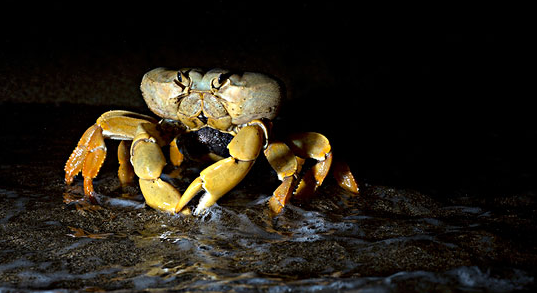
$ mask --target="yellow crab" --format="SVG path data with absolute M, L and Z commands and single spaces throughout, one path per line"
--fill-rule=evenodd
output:
M 95 201 L 92 181 L 97 175 L 106 155 L 105 138 L 121 140 L 118 150 L 119 168 L 118 175 L 122 185 L 130 184 L 136 176 L 147 205 L 159 210 L 174 213 L 182 211 L 190 200 L 203 190 L 205 194 L 200 198 L 195 214 L 209 207 L 238 184 L 248 173 L 262 149 L 268 161 L 282 182 L 268 202 L 272 212 L 279 213 L 293 195 L 299 199 L 305 199 L 321 185 L 333 163 L 330 143 L 323 135 L 311 132 L 292 135 L 286 143 L 269 139 L 271 120 L 276 117 L 281 102 L 281 90 L 277 81 L 263 74 L 248 72 L 240 74 L 218 68 L 205 72 L 199 69 L 172 70 L 164 68 L 157 68 L 145 74 L 141 83 L 141 90 L 145 101 L 152 112 L 161 117 L 160 121 L 148 116 L 126 111 L 109 111 L 100 116 L 95 124 L 87 129 L 65 165 L 65 181 L 69 185 L 80 171 L 84 179 L 84 193 L 91 201 Z M 162 148 L 169 145 L 169 161 L 176 167 L 180 166 L 185 156 L 179 147 L 182 137 L 198 132 L 221 144 L 227 144 L 227 157 L 210 155 L 216 162 L 204 169 L 182 194 L 162 176 L 166 160 Z M 333 168 L 335 177 L 339 185 L 353 193 L 358 193 L 358 187 L 347 165 L 341 162 Z M 313 159 L 317 162 L 308 170 L 301 170 L 305 159 Z

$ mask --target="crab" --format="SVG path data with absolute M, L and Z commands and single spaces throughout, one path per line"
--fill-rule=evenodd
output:
M 93 179 L 97 176 L 106 156 L 107 150 L 104 139 L 121 140 L 118 149 L 119 168 L 118 173 L 119 181 L 123 186 L 132 184 L 137 176 L 140 189 L 147 205 L 155 209 L 176 214 L 187 209 L 187 205 L 195 196 L 204 191 L 193 214 L 200 214 L 231 190 L 247 175 L 261 151 L 277 174 L 281 184 L 276 188 L 268 202 L 271 212 L 280 213 L 292 196 L 300 200 L 308 199 L 321 185 L 331 168 L 333 156 L 330 143 L 326 137 L 316 132 L 299 133 L 291 135 L 284 141 L 272 140 L 271 135 L 272 120 L 276 117 L 280 107 L 282 90 L 278 81 L 264 74 L 249 72 L 239 73 L 221 69 L 213 69 L 206 72 L 195 68 L 176 70 L 157 68 L 146 73 L 142 78 L 141 91 L 147 107 L 161 119 L 128 111 L 114 110 L 104 113 L 85 131 L 65 165 L 65 180 L 67 185 L 71 184 L 77 174 L 82 173 L 85 198 L 96 204 Z M 201 133 L 213 144 L 220 145 L 220 155 L 213 152 L 207 155 L 215 162 L 204 168 L 182 193 L 172 183 L 163 171 L 168 159 L 173 168 L 180 169 L 182 163 L 190 157 L 183 144 L 194 133 Z M 333 173 L 338 185 L 354 194 L 358 194 L 358 186 L 347 164 L 340 162 L 333 166 Z M 313 161 L 310 168 L 303 168 L 305 160 Z M 170 152 L 166 158 L 163 151 Z

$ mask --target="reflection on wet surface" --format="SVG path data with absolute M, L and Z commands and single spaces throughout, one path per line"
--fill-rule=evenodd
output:
M 268 213 L 267 200 L 278 182 L 259 165 L 240 185 L 201 217 L 165 214 L 145 207 L 137 188 L 126 189 L 129 196 L 125 197 L 116 177 L 113 157 L 95 183 L 101 205 L 94 206 L 78 201 L 82 193 L 81 180 L 77 179 L 73 187 L 63 185 L 62 166 L 79 133 L 76 129 L 58 134 L 20 134 L 25 142 L 37 147 L 30 150 L 20 147 L 16 151 L 27 156 L 20 160 L 9 158 L 1 163 L 0 176 L 4 182 L 0 188 L 0 291 L 64 290 L 147 291 L 210 292 L 322 292 L 366 290 L 384 292 L 429 291 L 492 292 L 531 291 L 535 286 L 535 266 L 537 262 L 535 212 L 535 195 L 531 193 L 515 194 L 488 198 L 466 195 L 455 195 L 451 198 L 442 199 L 412 190 L 364 184 L 359 197 L 353 197 L 330 182 L 320 190 L 320 195 L 308 204 L 290 204 L 281 215 L 273 217 Z M 23 144 L 10 140 L 3 151 Z M 34 149 L 49 155 L 45 156 L 35 154 Z
M 534 246 L 520 242 L 531 235 L 521 235 L 519 239 L 508 237 L 533 227 L 520 226 L 531 219 L 509 214 L 492 206 L 441 205 L 432 201 L 423 206 L 424 195 L 377 186 L 367 188 L 362 196 L 353 198 L 330 187 L 323 189 L 325 196 L 304 207 L 290 205 L 282 215 L 271 218 L 266 207 L 267 195 L 258 196 L 239 190 L 201 217 L 167 215 L 147 208 L 136 209 L 115 205 L 125 200 L 117 199 L 98 209 L 76 209 L 74 204 L 65 205 L 51 194 L 37 197 L 30 194 L 14 194 L 2 189 L 2 212 L 0 219 L 3 228 L 0 274 L 3 288 L 36 289 L 64 288 L 69 289 L 101 288 L 106 290 L 159 288 L 200 291 L 257 290 L 274 292 L 347 290 L 361 288 L 399 292 L 409 286 L 422 292 L 435 288 L 456 288 L 467 292 L 484 291 L 503 292 L 527 288 L 535 283 L 530 266 L 535 262 Z M 368 200 L 381 201 L 380 205 L 394 205 L 401 201 L 407 201 L 406 208 L 418 212 L 418 216 L 404 215 L 368 206 Z M 507 216 L 513 223 L 502 221 Z M 505 232 L 506 227 L 518 230 Z

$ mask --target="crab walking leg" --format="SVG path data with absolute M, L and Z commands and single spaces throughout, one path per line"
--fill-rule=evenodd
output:
M 112 110 L 114 111 L 109 111 L 103 114 L 97 119 L 97 123 L 103 130 L 103 134 L 105 138 L 108 138 L 120 140 L 133 140 L 139 125 L 143 123 L 150 123 L 157 124 L 158 121 L 149 116 L 128 111 L 118 110 Z
M 102 134 L 102 130 L 98 125 L 94 125 L 86 130 L 67 162 L 64 169 L 66 173 L 65 176 L 65 180 L 68 185 L 72 183 L 74 176 L 81 171 L 84 178 L 84 192 L 91 202 L 95 202 L 93 194 L 94 190 L 93 188 L 92 179 L 96 177 L 106 157 L 106 147 L 104 143 L 104 139 Z
M 85 160 L 88 153 L 88 149 L 90 142 L 94 139 L 96 135 L 102 135 L 102 129 L 97 125 L 93 125 L 86 130 L 79 141 L 77 146 L 72 153 L 69 158 L 64 168 L 65 172 L 65 181 L 69 186 L 73 181 L 74 177 L 81 171 Z
M 169 154 L 171 163 L 175 166 L 177 167 L 180 166 L 184 159 L 184 156 L 179 149 L 178 145 L 177 144 L 177 138 L 174 138 L 170 144 Z
M 106 148 L 102 134 L 100 129 L 97 129 L 93 137 L 88 146 L 88 153 L 84 162 L 82 170 L 82 174 L 84 178 L 84 188 L 85 194 L 89 195 L 90 198 L 93 202 L 94 200 L 92 195 L 94 191 L 92 181 L 97 175 L 106 157 Z
M 294 193 L 296 199 L 301 200 L 306 200 L 310 198 L 322 184 L 328 173 L 330 169 L 332 162 L 332 153 L 327 153 L 325 160 L 319 161 L 308 170 L 304 173 Z
M 119 164 L 118 175 L 122 188 L 132 183 L 134 179 L 134 175 L 135 175 L 133 167 L 130 162 L 130 151 L 131 141 L 122 140 L 118 147 L 118 158 Z
M 265 134 L 262 124 L 254 123 L 242 128 L 228 145 L 229 152 L 231 156 L 215 163 L 203 170 L 198 178 L 193 181 L 184 193 L 175 209 L 178 213 L 200 190 L 205 190 L 205 194 L 201 198 L 197 207 L 194 213 L 197 214 L 214 204 L 217 200 L 228 192 L 238 184 L 247 174 L 253 165 L 263 146 Z
M 305 172 L 294 193 L 297 199 L 302 200 L 309 198 L 323 182 L 329 171 L 332 161 L 331 147 L 327 138 L 321 134 L 313 132 L 293 134 L 289 139 L 292 151 L 300 157 L 305 159 L 310 158 L 317 160 L 317 163 L 310 169 Z
M 279 213 L 289 200 L 297 183 L 295 175 L 300 167 L 299 161 L 289 147 L 284 142 L 272 142 L 265 148 L 264 153 L 269 163 L 276 172 L 278 176 L 278 179 L 282 181 L 281 185 L 275 190 L 269 201 L 269 206 L 273 213 Z
M 183 176 L 181 175 L 182 169 L 178 168 L 182 163 L 184 159 L 184 156 L 179 149 L 178 145 L 177 144 L 178 137 L 177 137 L 173 139 L 169 145 L 169 154 L 170 162 L 172 165 L 176 167 L 170 172 L 166 174 L 171 178 L 180 178 Z
M 93 201 L 95 201 L 92 194 L 94 191 L 92 181 L 97 175 L 106 157 L 106 147 L 104 142 L 104 138 L 108 138 L 126 140 L 133 140 L 138 125 L 142 123 L 158 123 L 152 117 L 127 111 L 118 111 L 110 111 L 103 114 L 98 118 L 96 124 L 92 125 L 85 131 L 65 165 L 65 178 L 66 184 L 70 185 L 76 175 L 82 171 L 84 179 L 84 193 Z
M 290 145 L 292 150 L 301 157 L 306 158 L 312 158 L 318 161 L 312 168 L 304 173 L 303 177 L 295 191 L 296 198 L 301 199 L 306 199 L 315 192 L 317 188 L 321 185 L 329 172 L 332 164 L 332 156 L 331 147 L 327 138 L 318 133 L 310 132 L 296 134 L 290 137 Z M 333 174 L 339 186 L 348 191 L 355 194 L 359 193 L 358 185 L 355 180 L 347 164 L 343 162 L 336 162 L 333 167 Z
M 355 180 L 353 175 L 350 170 L 349 166 L 345 163 L 340 161 L 335 161 L 333 168 L 333 175 L 337 182 L 340 187 L 356 195 L 359 194 L 359 189 L 358 185 Z

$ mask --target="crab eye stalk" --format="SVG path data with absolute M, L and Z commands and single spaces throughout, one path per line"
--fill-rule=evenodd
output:
M 177 79 L 173 81 L 183 90 L 190 85 L 190 81 L 188 77 L 180 70 L 177 73 Z
M 211 87 L 216 90 L 217 89 L 221 88 L 223 85 L 230 82 L 229 77 L 232 75 L 229 73 L 223 73 L 219 75 L 218 78 L 214 78 L 211 82 Z

